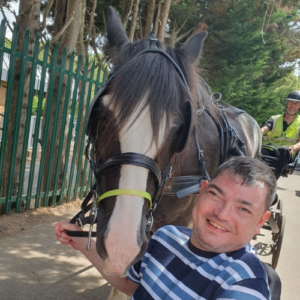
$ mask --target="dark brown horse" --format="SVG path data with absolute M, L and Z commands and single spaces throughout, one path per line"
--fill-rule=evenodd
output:
M 202 171 L 198 162 L 198 152 L 193 131 L 189 135 L 190 105 L 193 109 L 193 127 L 204 155 L 208 174 L 213 175 L 221 161 L 220 156 L 220 136 L 218 124 L 222 124 L 222 116 L 219 109 L 211 99 L 209 88 L 198 74 L 197 65 L 203 42 L 207 35 L 205 31 L 194 36 L 182 48 L 174 49 L 153 39 L 130 42 L 127 37 L 117 13 L 110 7 L 107 22 L 107 39 L 106 50 L 116 71 L 98 98 L 94 100 L 88 125 L 88 129 L 94 148 L 93 156 L 100 171 L 95 173 L 99 185 L 98 194 L 103 196 L 99 203 L 97 227 L 97 251 L 104 260 L 104 271 L 108 274 L 125 275 L 129 266 L 141 259 L 147 247 L 147 236 L 145 230 L 147 223 L 147 213 L 157 192 L 158 180 L 157 169 L 168 174 L 171 166 L 171 176 L 201 175 Z M 163 196 L 154 213 L 154 230 L 166 224 L 189 226 L 191 219 L 191 210 L 196 196 L 189 196 L 182 199 Z M 245 144 L 245 155 L 255 157 L 260 150 L 261 138 L 259 127 L 253 118 L 246 113 L 226 104 L 225 112 L 231 126 Z M 163 51 L 142 52 L 152 47 Z M 180 152 L 184 146 L 187 137 L 187 146 Z M 131 163 L 132 159 L 140 163 Z M 161 53 L 167 53 L 168 57 Z M 141 160 L 146 160 L 145 164 Z

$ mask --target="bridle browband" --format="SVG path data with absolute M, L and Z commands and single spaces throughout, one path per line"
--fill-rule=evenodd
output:
M 98 197 L 98 187 L 97 180 L 93 186 L 91 178 L 91 187 L 90 191 L 84 200 L 81 206 L 81 212 L 76 215 L 69 223 L 77 222 L 81 227 L 85 224 L 90 224 L 89 232 L 81 232 L 67 231 L 70 236 L 89 236 L 88 251 L 90 247 L 91 237 L 96 235 L 92 233 L 93 226 L 97 218 L 97 205 L 100 201 L 109 197 L 121 195 L 131 195 L 143 197 L 149 201 L 149 208 L 147 214 L 147 220 L 146 231 L 149 233 L 153 223 L 153 212 L 161 199 L 164 186 L 166 182 L 171 175 L 171 164 L 170 161 L 166 168 L 162 173 L 156 162 L 151 158 L 143 154 L 131 152 L 127 153 L 122 153 L 111 157 L 98 166 L 94 158 L 95 147 L 93 139 L 90 121 L 95 108 L 106 89 L 109 83 L 126 65 L 132 59 L 147 53 L 156 53 L 162 55 L 171 62 L 184 84 L 188 93 L 189 99 L 185 103 L 185 121 L 183 134 L 183 138 L 179 141 L 175 152 L 180 153 L 185 147 L 191 132 L 192 125 L 193 111 L 191 103 L 191 95 L 190 90 L 183 73 L 179 66 L 169 54 L 158 48 L 154 34 L 150 33 L 149 39 L 150 43 L 150 48 L 142 51 L 138 53 L 121 67 L 116 68 L 96 94 L 89 108 L 85 130 L 88 140 L 85 153 L 90 165 L 91 173 L 91 177 L 99 175 L 106 168 L 125 164 L 134 165 L 146 168 L 153 174 L 156 180 L 156 187 L 153 198 L 146 191 L 131 189 L 119 189 L 108 191 Z M 85 218 L 84 214 L 90 210 L 90 216 Z M 87 152 L 91 144 L 90 154 Z M 88 204 L 92 197 L 92 203 Z
M 129 164 L 138 166 L 146 168 L 154 175 L 159 185 L 161 182 L 161 172 L 158 166 L 153 159 L 145 155 L 132 152 L 126 152 L 128 153 L 123 153 L 113 156 L 100 165 L 94 172 L 95 176 L 99 175 L 104 169 L 109 167 L 116 166 L 123 164 Z

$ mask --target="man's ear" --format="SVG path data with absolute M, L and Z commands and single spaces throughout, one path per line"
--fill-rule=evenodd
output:
M 260 230 L 264 224 L 269 218 L 271 214 L 271 212 L 270 211 L 266 211 L 262 216 L 256 226 L 254 234 L 259 234 L 260 232 Z
M 109 45 L 109 47 L 119 47 L 123 45 L 124 43 L 129 41 L 124 28 L 120 19 L 116 11 L 110 6 L 108 9 L 108 15 L 106 27 L 107 33 L 107 38 Z
M 203 191 L 204 188 L 208 182 L 207 180 L 204 180 L 201 185 L 199 193 L 198 197 L 199 196 L 200 196 Z
M 195 35 L 183 46 L 181 48 L 187 55 L 188 56 L 191 63 L 193 63 L 198 60 L 198 59 L 200 55 L 203 44 L 203 42 L 207 36 L 209 34 L 205 31 L 204 31 Z

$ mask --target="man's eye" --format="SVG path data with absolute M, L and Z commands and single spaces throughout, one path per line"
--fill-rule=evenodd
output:
M 218 195 L 213 191 L 208 191 L 208 192 L 210 195 L 215 197 L 216 196 Z
M 242 207 L 240 208 L 242 212 L 245 212 L 250 214 L 251 212 L 246 208 Z

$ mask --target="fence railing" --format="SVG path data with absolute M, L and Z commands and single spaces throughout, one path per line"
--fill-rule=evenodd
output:
M 11 45 L 11 49 L 5 47 L 6 20 L 2 20 L 0 28 L 0 61 L 3 61 L 4 52 L 8 54 L 9 60 L 3 124 L 0 146 L 0 206 L 4 204 L 4 213 L 8 214 L 14 206 L 16 212 L 20 211 L 21 206 L 27 209 L 67 202 L 72 198 L 82 197 L 89 183 L 87 182 L 88 166 L 87 160 L 77 159 L 83 156 L 85 142 L 84 125 L 89 104 L 95 92 L 105 81 L 106 71 L 94 62 L 86 61 L 82 69 L 82 55 L 76 57 L 74 52 L 67 58 L 67 49 L 59 56 L 59 46 L 57 42 L 51 50 L 49 41 L 44 45 L 43 58 L 39 60 L 40 36 L 35 37 L 33 56 L 28 55 L 29 35 L 28 29 L 24 36 L 22 53 L 17 51 L 17 42 L 19 29 L 17 23 L 14 27 Z M 36 115 L 32 117 L 32 110 L 34 95 L 38 98 L 37 102 Z M 25 79 L 29 79 L 29 87 L 26 91 L 28 98 L 24 104 Z M 16 103 L 12 102 L 13 93 L 17 90 Z M 15 72 L 19 72 L 17 85 L 14 78 Z M 28 66 L 32 67 L 30 75 L 25 72 Z M 56 96 L 60 101 L 53 101 L 55 88 Z M 0 77 L 4 69 L 0 62 Z M 26 157 L 30 148 L 31 152 L 30 160 Z M 15 70 L 17 60 L 21 69 Z M 42 109 L 45 97 L 46 101 L 44 111 Z M 8 136 L 8 132 L 12 132 L 12 136 Z M 47 139 L 49 133 L 51 131 L 51 137 Z M 10 120 L 13 116 L 14 125 Z M 24 119 L 26 113 L 26 121 L 22 123 Z M 55 170 L 54 177 L 51 170 Z M 48 197 L 52 197 L 51 204 Z M 18 177 L 16 171 L 19 167 Z M 57 63 L 58 57 L 61 64 Z M 36 119 L 33 124 L 31 119 Z M 16 109 L 12 110 L 14 104 Z M 51 61 L 49 59 L 51 51 Z M 4 174 L 4 170 L 9 172 Z M 36 154 L 40 151 L 40 155 Z M 9 157 L 9 161 L 5 158 Z
M 28 144 L 28 150 L 32 150 L 33 146 L 35 126 L 36 122 L 36 116 L 31 116 L 30 127 L 29 131 Z M 4 115 L 0 115 L 0 143 L 1 145 L 2 135 L 2 131 L 4 120 Z M 73 124 L 73 135 L 75 135 L 76 131 L 76 121 L 74 121 Z M 40 122 L 39 134 L 39 138 L 41 138 L 42 128 L 41 124 L 42 125 Z M 68 117 L 70 121 L 71 116 L 69 115 Z M 38 144 L 38 147 L 41 148 L 40 144 Z M 43 118 L 41 116 L 41 122 Z

